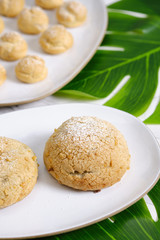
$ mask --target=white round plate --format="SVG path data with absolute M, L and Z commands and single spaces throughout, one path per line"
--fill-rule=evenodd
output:
M 0 106 L 6 106 L 25 103 L 34 101 L 45 97 L 50 95 L 54 93 L 65 85 L 75 77 L 89 61 L 94 54 L 96 50 L 100 44 L 102 40 L 106 30 L 107 20 L 106 7 L 103 2 L 103 0 L 78 0 L 81 2 L 87 7 L 88 13 L 88 17 L 86 22 L 81 26 L 77 28 L 71 29 L 67 29 L 73 34 L 74 40 L 74 44 L 72 48 L 66 52 L 62 54 L 56 55 L 50 55 L 43 52 L 39 44 L 39 39 L 40 35 L 27 35 L 21 33 L 24 38 L 27 42 L 29 47 L 27 55 L 37 55 L 41 57 L 45 60 L 49 72 L 47 78 L 39 83 L 31 84 L 22 83 L 16 79 L 15 73 L 14 69 L 18 61 L 14 62 L 8 62 L 0 60 L 0 64 L 1 64 L 6 68 L 7 72 L 7 79 L 4 84 L 0 88 Z M 3 17 L 5 24 L 5 32 L 12 31 L 18 31 L 16 18 L 7 18 Z M 57 22 L 55 15 L 55 11 L 44 11 L 48 14 L 50 21 L 50 25 L 56 24 Z M 25 6 L 29 7 L 34 5 L 34 0 L 28 0 Z
M 0 118 L 0 129 L 1 135 L 19 140 L 31 147 L 38 157 L 39 167 L 39 175 L 37 184 L 31 193 L 23 200 L 9 207 L 0 210 L 0 239 L 14 238 L 18 239 L 51 235 L 64 232 L 83 227 L 109 217 L 127 208 L 138 200 L 151 189 L 158 180 L 160 168 L 160 150 L 157 142 L 151 132 L 147 129 L 145 125 L 136 118 L 129 114 L 112 108 L 89 104 L 64 104 L 24 110 L 2 115 Z M 111 187 L 104 189 L 97 193 L 77 191 L 59 184 L 47 171 L 43 162 L 43 152 L 46 141 L 53 132 L 55 128 L 59 127 L 63 122 L 73 116 L 94 116 L 108 121 L 115 125 L 123 134 L 127 141 L 131 157 L 131 163 L 130 170 L 128 170 L 120 181 Z

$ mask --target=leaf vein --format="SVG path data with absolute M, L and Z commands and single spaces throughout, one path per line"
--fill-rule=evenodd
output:
M 127 210 L 132 216 L 140 227 L 149 239 L 154 240 L 147 232 L 143 227 L 141 223 L 140 225 L 140 223 L 132 212 L 128 209 Z
M 98 222 L 97 224 L 100 228 L 102 230 L 108 235 L 111 239 L 116 240 L 110 233 L 109 235 L 109 231 L 108 233 Z
M 110 70 L 117 69 L 115 68 L 120 67 L 132 62 L 137 61 L 135 60 L 139 60 L 147 56 L 148 55 L 149 55 L 156 52 L 160 51 L 160 47 L 158 47 L 150 51 L 139 56 L 137 56 L 124 62 L 120 63 L 118 63 L 118 64 L 108 68 L 104 70 L 99 72 L 99 73 L 103 73 Z

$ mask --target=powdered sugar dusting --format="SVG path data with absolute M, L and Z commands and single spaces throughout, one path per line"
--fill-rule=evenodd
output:
M 3 152 L 0 156 L 0 164 L 4 164 L 4 162 L 12 162 L 13 158 L 17 157 L 16 156 L 17 151 L 16 150 L 12 150 L 8 152 Z
M 111 145 L 115 143 L 115 130 L 112 125 L 102 120 L 95 118 L 97 117 L 91 117 L 85 116 L 83 117 L 73 117 L 62 124 L 56 131 L 56 137 L 67 144 L 68 138 L 71 139 L 75 143 L 77 143 L 82 146 L 86 146 L 88 143 L 90 148 L 91 147 L 96 143 L 103 142 L 107 143 L 107 142 L 111 144 Z
M 12 32 L 8 32 L 3 35 L 4 36 L 8 38 L 16 37 L 20 37 L 21 39 L 21 35 L 17 32 L 13 31 Z
M 12 49 L 13 45 L 17 44 L 15 45 L 24 44 L 25 42 L 25 41 L 22 36 L 18 33 L 13 31 L 14 32 L 7 32 L 1 36 L 0 41 L 1 46 L 6 43 L 9 44 L 10 44 L 10 46 L 8 45 L 8 47 L 7 51 L 11 51 Z M 9 49 L 10 47 L 11 49 Z M 5 47 L 5 44 L 4 46 Z
M 43 9 L 38 6 L 34 6 L 30 9 L 33 11 L 39 11 L 44 13 Z
M 73 1 L 74 2 L 70 2 L 68 5 L 69 10 L 70 9 L 77 14 L 78 14 L 83 11 L 85 11 L 85 7 L 79 2 Z
M 4 150 L 4 138 L 0 137 L 0 152 L 1 154 Z M 0 64 L 0 66 L 1 66 L 1 65 Z
M 13 164 L 13 159 L 16 160 L 16 158 L 17 150 L 15 149 L 13 149 L 9 151 L 6 150 L 7 145 L 9 144 L 9 140 L 8 139 L 4 137 L 0 137 L 0 167 L 6 166 L 6 162 L 7 163 L 7 167 L 12 168 Z
M 57 37 L 58 33 L 59 35 L 59 29 L 61 31 L 65 31 L 65 29 L 63 25 L 58 24 L 56 25 L 55 25 L 51 27 L 48 28 L 44 33 L 44 34 L 48 34 L 51 38 Z
M 42 9 L 38 6 L 34 6 L 31 8 L 24 8 L 20 14 L 24 15 L 25 14 L 32 14 L 41 13 L 45 14 L 46 13 L 42 10 L 44 9 Z
M 86 7 L 82 4 L 80 2 L 73 1 L 65 3 L 62 7 L 59 8 L 58 12 L 59 16 L 61 16 L 64 20 L 73 21 L 78 18 L 82 18 L 85 17 L 86 13 Z
M 23 58 L 20 62 L 21 65 L 26 66 L 30 66 L 34 64 L 38 65 L 42 65 L 43 64 L 43 60 L 36 56 L 27 56 Z
M 58 13 L 60 13 L 58 14 L 64 18 L 64 19 L 68 19 L 69 17 L 69 19 L 74 17 L 73 14 L 68 11 L 65 6 L 64 6 L 60 8 Z

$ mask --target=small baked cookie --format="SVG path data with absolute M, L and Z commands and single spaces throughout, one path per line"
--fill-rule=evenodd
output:
M 25 8 L 19 15 L 18 18 L 18 26 L 21 31 L 28 34 L 38 34 L 41 32 L 42 32 L 47 29 L 49 20 L 48 21 L 48 17 L 44 11 L 39 7 L 33 7 L 30 9 Z
M 6 79 L 6 71 L 4 67 L 0 64 L 0 85 L 2 85 Z
M 64 26 L 60 25 L 55 25 L 49 28 L 44 32 L 42 34 L 39 41 L 41 46 L 44 51 L 50 54 L 57 54 L 62 53 L 66 51 L 70 48 L 72 47 L 73 43 L 73 39 L 72 34 L 65 29 Z
M 4 22 L 2 18 L 0 16 L 0 33 L 2 33 L 4 29 Z
M 13 204 L 21 200 L 29 194 L 32 190 L 37 181 L 38 171 L 37 158 L 31 149 L 26 145 L 16 140 L 4 137 L 0 137 L 0 208 L 3 208 Z
M 25 56 L 27 51 L 27 44 L 26 42 L 20 34 L 16 32 L 10 32 L 3 34 L 0 38 L 0 58 L 7 61 L 14 61 L 19 59 Z
M 17 79 L 18 79 L 23 82 L 28 83 L 35 83 L 45 79 L 48 73 L 48 71 L 45 65 L 45 63 L 43 59 L 37 56 L 27 56 L 20 60 L 20 61 L 17 65 L 15 69 Z
M 0 14 L 5 16 L 8 17 L 14 17 L 18 15 L 22 10 L 24 6 L 24 0 L 0 0 Z
M 70 1 L 65 3 L 60 7 L 57 9 L 56 14 L 57 19 L 59 23 L 64 25 L 65 26 L 70 28 L 77 27 L 81 25 L 85 22 L 87 15 L 87 10 L 85 6 L 82 3 L 74 1 Z
M 130 156 L 126 142 L 122 134 L 113 125 L 106 121 L 93 117 L 83 116 L 85 117 L 73 117 L 62 124 L 53 134 L 49 139 L 46 144 L 44 152 L 44 162 L 49 173 L 60 183 L 73 188 L 86 191 L 91 190 L 95 191 L 112 185 L 119 181 L 129 167 L 130 163 Z
M 52 9 L 53 9 L 58 7 L 62 5 L 63 4 L 63 0 L 35 0 L 36 5 L 37 5 L 45 9 L 49 9 L 47 10 Z

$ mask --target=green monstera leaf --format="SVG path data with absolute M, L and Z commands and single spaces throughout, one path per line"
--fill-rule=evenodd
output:
M 153 114 L 147 119 L 144 121 L 144 123 L 149 124 L 160 124 L 160 101 L 159 103 Z
M 149 107 L 155 95 L 159 83 L 158 80 L 158 72 L 160 65 L 160 31 L 159 2 L 158 0 L 151 1 L 147 0 L 126 0 L 113 4 L 109 9 L 109 27 L 100 48 L 90 62 L 77 77 L 62 89 L 59 91 L 68 94 L 75 94 L 82 97 L 87 96 L 95 99 L 106 98 L 118 87 L 118 91 L 107 101 L 103 104 L 105 105 L 117 108 L 138 116 L 142 115 Z M 133 16 L 128 14 L 128 10 L 152 15 Z M 118 47 L 117 51 L 109 50 L 108 47 Z M 128 76 L 128 79 L 124 81 L 124 77 Z M 160 118 L 157 122 L 160 123 Z
M 160 63 L 160 4 L 159 0 L 123 0 L 109 6 L 109 17 L 110 21 L 108 30 L 101 46 L 91 61 L 73 81 L 60 90 L 61 93 L 96 99 L 100 99 L 104 98 L 104 105 L 114 107 L 128 112 L 136 116 L 140 116 L 148 109 L 154 98 L 159 85 L 158 74 Z M 160 239 L 160 180 L 148 195 L 154 205 L 157 212 L 157 221 L 153 220 L 149 210 L 143 198 L 135 204 L 124 211 L 116 215 L 111 219 L 107 219 L 91 226 L 75 231 L 56 236 L 44 238 L 47 240 L 70 240 L 72 239 L 85 240 L 159 240 Z M 154 112 L 144 123 L 160 124 L 160 104 L 157 100 L 157 105 Z M 128 11 L 143 13 L 148 15 L 142 15 L 132 16 L 136 14 L 130 15 Z M 117 47 L 117 51 L 108 50 L 108 47 Z

